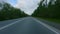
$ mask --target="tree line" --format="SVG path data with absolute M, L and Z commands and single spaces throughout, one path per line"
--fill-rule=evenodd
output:
M 42 0 L 39 4 L 39 6 L 32 15 L 32 16 L 36 17 L 40 17 L 53 18 L 60 18 L 60 0 L 55 0 L 57 1 L 53 0 L 50 0 L 48 4 L 46 3 L 49 1 L 45 0 Z M 43 2 L 45 1 L 46 1 L 44 5 Z
M 4 20 L 11 19 L 24 17 L 28 16 L 28 15 L 24 13 L 24 12 L 17 8 L 12 7 L 10 4 L 6 3 L 3 4 L 3 6 L 0 2 L 0 20 Z

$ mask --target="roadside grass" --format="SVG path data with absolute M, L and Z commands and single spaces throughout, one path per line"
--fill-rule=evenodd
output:
M 39 18 L 49 21 L 54 22 L 60 24 L 60 19 L 52 18 L 45 18 L 39 17 Z

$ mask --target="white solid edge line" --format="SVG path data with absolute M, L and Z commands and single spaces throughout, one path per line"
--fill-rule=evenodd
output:
M 0 30 L 2 30 L 6 28 L 15 24 L 18 22 L 25 20 L 23 19 L 21 20 L 19 20 L 9 24 L 4 26 L 0 28 Z
M 57 33 L 57 29 L 53 28 L 46 24 L 34 18 L 33 18 L 35 21 L 41 24 L 50 30 L 57 34 L 60 34 L 58 31 Z M 55 30 L 54 31 L 54 29 L 55 29 Z

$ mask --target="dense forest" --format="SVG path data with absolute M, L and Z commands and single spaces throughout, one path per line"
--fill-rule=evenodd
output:
M 36 17 L 40 17 L 53 18 L 60 18 L 60 0 L 55 0 L 57 1 L 53 0 L 50 0 L 48 4 L 47 3 L 48 1 L 47 0 L 43 0 L 38 4 L 39 6 L 32 15 L 32 16 Z M 45 4 L 44 2 L 45 1 Z
M 5 20 L 18 18 L 25 17 L 28 15 L 24 13 L 24 12 L 17 8 L 15 8 L 9 4 L 7 3 L 2 3 L 4 4 L 0 3 L 0 20 Z

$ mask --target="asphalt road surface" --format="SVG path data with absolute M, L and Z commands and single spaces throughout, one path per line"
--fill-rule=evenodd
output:
M 2 21 L 0 21 L 0 34 L 60 34 L 59 30 L 56 29 L 40 21 L 32 17 L 26 17 L 24 18 L 16 19 L 12 20 Z

